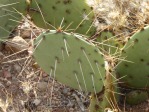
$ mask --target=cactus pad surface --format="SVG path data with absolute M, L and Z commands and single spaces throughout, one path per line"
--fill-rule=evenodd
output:
M 137 90 L 133 90 L 135 91 L 132 91 L 126 94 L 126 103 L 130 105 L 134 105 L 139 104 L 148 99 L 148 93 L 144 91 Z
M 92 24 L 92 23 L 94 19 L 94 15 L 92 9 L 87 5 L 86 0 L 79 0 L 81 1 L 75 0 L 44 0 L 44 3 L 43 0 L 32 0 L 30 7 L 29 13 L 32 18 L 32 21 L 39 27 L 41 27 L 47 29 L 52 29 L 54 28 L 47 24 L 50 24 L 57 28 L 59 27 L 61 23 L 63 23 L 62 25 L 63 29 L 65 29 L 70 32 L 74 32 L 86 35 L 92 35 L 95 33 L 95 29 Z M 62 21 L 63 19 L 63 22 Z
M 18 14 L 18 12 L 25 13 L 26 7 L 27 7 L 26 4 L 26 0 L 0 0 L 0 16 L 1 14 L 0 19 L 0 38 L 6 38 L 10 35 L 12 30 L 17 26 L 22 18 L 20 14 Z
M 34 55 L 35 59 L 42 69 L 47 73 L 54 77 L 58 81 L 76 89 L 83 90 L 81 91 L 96 92 L 100 92 L 104 86 L 105 74 L 104 60 L 98 49 L 90 42 L 86 41 L 84 37 L 74 34 L 67 33 L 63 32 L 51 31 L 51 30 L 47 32 L 40 35 L 35 41 L 35 48 Z
M 116 71 L 118 76 L 124 84 L 121 85 L 134 88 L 149 88 L 149 27 L 146 27 L 142 30 L 141 30 L 132 36 L 122 51 L 122 57 L 123 57 L 125 61 L 123 61 L 117 66 Z M 124 78 L 121 78 L 122 76 Z
M 100 33 L 100 34 L 97 38 L 97 42 L 101 43 L 100 44 L 99 46 L 102 51 L 105 52 L 109 53 L 110 54 L 114 54 L 118 52 L 120 50 L 118 49 L 122 47 L 121 46 L 119 42 L 117 41 L 117 37 L 112 34 L 112 32 L 108 31 L 104 31 Z

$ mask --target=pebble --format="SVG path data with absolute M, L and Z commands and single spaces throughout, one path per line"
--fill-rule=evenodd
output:
M 1 82 L 0 83 L 0 87 L 5 87 Z
M 71 96 L 72 92 L 68 92 L 67 95 Z
M 6 86 L 8 87 L 13 83 L 11 81 L 7 81 Z
M 74 112 L 74 109 L 72 108 L 69 109 L 70 112 Z
M 46 82 L 39 82 L 37 85 L 37 86 L 40 92 L 41 91 L 46 91 L 48 83 Z
M 21 67 L 17 64 L 16 65 L 15 63 L 14 68 L 18 73 L 21 71 Z
M 63 94 L 67 94 L 69 90 L 68 88 L 64 88 L 62 92 Z
M 9 112 L 15 112 L 15 110 L 9 110 Z
M 20 29 L 26 29 L 30 28 L 30 25 L 28 21 L 25 21 L 21 27 L 20 25 Z
M 17 36 L 12 39 L 6 42 L 6 44 L 5 49 L 8 50 L 12 50 L 16 52 L 21 51 L 28 48 L 29 46 L 29 45 L 22 37 L 18 36 Z
M 11 78 L 12 77 L 11 73 L 7 70 L 3 70 L 3 76 L 6 78 Z
M 40 99 L 36 99 L 32 102 L 37 106 L 41 103 L 41 100 Z
M 30 92 L 29 95 L 31 97 L 35 97 L 35 94 L 32 92 Z
M 42 76 L 45 77 L 50 76 L 48 74 L 44 73 L 43 72 Z M 48 79 L 48 78 L 47 77 L 47 79 Z

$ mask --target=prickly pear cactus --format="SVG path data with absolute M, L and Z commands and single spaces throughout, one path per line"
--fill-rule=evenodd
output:
M 107 72 L 105 84 L 105 88 L 100 92 L 96 94 L 92 94 L 91 98 L 91 102 L 89 108 L 89 112 L 108 112 L 106 111 L 114 112 L 118 112 L 119 110 L 117 102 L 119 101 L 119 98 L 117 94 L 114 93 L 119 93 L 117 88 L 116 84 L 113 83 L 117 81 L 115 81 L 116 79 L 108 72 Z M 112 73 L 113 75 L 115 74 L 113 73 Z M 113 109 L 115 110 L 112 110 Z
M 100 49 L 104 52 L 113 55 L 111 54 L 116 54 L 118 51 L 119 53 L 119 51 L 122 46 L 117 40 L 117 37 L 112 34 L 112 32 L 108 31 L 103 31 L 103 33 L 102 31 L 98 37 L 97 37 L 96 41 L 100 43 L 99 44 Z
M 26 2 L 26 0 L 0 0 L 0 16 L 1 14 L 0 19 L 0 38 L 7 38 L 10 34 L 13 29 L 17 26 L 22 18 L 20 14 L 18 14 L 18 12 L 25 13 L 26 7 L 27 7 Z
M 94 93 L 102 91 L 104 85 L 105 75 L 104 60 L 102 55 L 101 55 L 99 50 L 90 42 L 86 41 L 84 37 L 74 34 L 67 33 L 63 32 L 53 31 L 49 31 L 44 33 L 39 36 L 35 41 L 35 48 L 34 55 L 35 59 L 42 69 L 47 73 L 54 77 L 56 80 L 76 89 L 89 92 L 94 92 Z
M 117 77 L 122 79 L 120 81 L 124 83 L 120 84 L 123 86 L 135 88 L 144 88 L 149 89 L 149 27 L 147 27 L 139 31 L 131 37 L 122 51 L 122 56 L 120 57 L 124 59 L 122 60 L 126 60 L 118 64 L 117 69 L 116 67 Z M 123 78 L 121 78 L 122 76 Z
M 126 103 L 130 105 L 134 105 L 139 104 L 144 101 L 148 99 L 148 93 L 145 91 L 135 90 L 133 91 L 132 91 L 126 94 Z
M 32 21 L 39 27 L 53 29 L 53 27 L 51 27 L 51 25 L 57 28 L 59 27 L 63 27 L 64 30 L 68 32 L 74 32 L 86 35 L 92 35 L 95 33 L 95 29 L 93 26 L 94 15 L 92 11 L 92 8 L 87 5 L 86 0 L 44 0 L 44 3 L 43 0 L 32 0 L 30 7 L 29 13 L 32 18 Z

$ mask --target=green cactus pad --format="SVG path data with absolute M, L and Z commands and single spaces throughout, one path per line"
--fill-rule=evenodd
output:
M 94 15 L 91 8 L 87 5 L 86 0 L 44 0 L 44 3 L 43 0 L 32 0 L 30 7 L 29 13 L 32 18 L 33 22 L 39 27 L 41 27 L 47 29 L 47 28 L 52 29 L 54 28 L 47 24 L 48 23 L 52 25 L 57 28 L 59 27 L 64 17 L 63 25 L 62 23 L 63 30 L 64 29 L 66 29 L 69 25 L 71 26 L 67 29 L 68 31 L 66 32 L 74 32 L 86 35 L 93 35 L 95 32 L 95 27 L 93 27 L 92 23 L 94 19 Z M 89 32 L 86 31 L 90 30 L 89 31 Z M 81 21 L 84 20 L 83 22 Z M 47 23 L 44 22 L 46 21 Z M 89 28 L 92 27 L 91 29 Z
M 100 46 L 99 44 L 100 49 L 104 52 L 106 52 L 110 54 L 114 54 L 117 53 L 122 46 L 123 45 L 119 45 L 121 44 L 117 41 L 117 37 L 116 37 L 111 33 L 113 32 L 108 31 L 105 31 L 101 32 L 99 36 L 97 38 L 97 42 L 100 42 Z
M 63 32 L 49 31 L 49 32 L 41 34 L 35 41 L 35 48 L 34 55 L 35 59 L 39 65 L 46 73 L 50 74 L 60 82 L 65 84 L 76 89 L 77 89 L 90 92 L 100 92 L 102 89 L 104 85 L 103 83 L 105 78 L 105 70 L 103 57 L 100 53 L 98 49 L 90 42 L 86 41 L 84 37 L 75 34 L 71 34 Z
M 117 102 L 119 101 L 119 97 L 118 94 L 115 93 L 119 93 L 119 89 L 117 87 L 117 83 L 116 85 L 115 80 L 116 80 L 112 75 L 114 75 L 116 74 L 113 72 L 111 76 L 111 74 L 112 73 L 107 72 L 105 83 L 105 88 L 103 88 L 103 91 L 99 93 L 95 94 L 97 95 L 93 94 L 92 94 L 89 108 L 89 112 L 107 112 L 107 109 L 110 109 L 112 112 L 111 108 L 112 110 L 113 106 L 116 111 L 118 108 L 118 104 Z
M 123 61 L 118 65 L 116 69 L 117 75 L 117 76 L 122 79 L 119 81 L 123 82 L 122 86 L 125 86 L 135 88 L 149 88 L 149 27 L 147 27 L 142 30 L 141 30 L 132 36 L 128 42 L 127 41 L 126 45 L 122 51 L 122 59 L 123 57 L 125 61 Z M 121 78 L 122 77 L 124 78 Z
M 1 14 L 0 19 L 0 38 L 7 38 L 15 27 L 17 26 L 22 18 L 20 14 L 18 14 L 18 12 L 25 13 L 25 10 L 27 6 L 26 5 L 26 0 L 0 0 L 0 16 Z
M 139 104 L 143 102 L 148 99 L 148 93 L 144 91 L 136 90 L 134 91 L 132 91 L 126 94 L 126 103 L 130 105 L 134 105 Z

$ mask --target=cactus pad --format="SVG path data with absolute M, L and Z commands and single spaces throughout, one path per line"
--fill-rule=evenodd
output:
M 100 92 L 104 86 L 105 72 L 103 56 L 102 56 L 97 48 L 90 42 L 86 41 L 84 37 L 75 34 L 71 34 L 63 32 L 52 31 L 50 30 L 51 31 L 41 34 L 35 41 L 35 48 L 34 55 L 35 59 L 41 68 L 47 73 L 53 76 L 56 80 L 76 89 L 77 89 L 90 92 Z
M 149 88 L 149 27 L 147 27 L 142 30 L 141 30 L 132 36 L 128 42 L 127 41 L 126 45 L 122 51 L 122 57 L 127 61 L 123 61 L 117 66 L 116 71 L 119 78 L 124 77 L 120 80 L 125 83 L 121 85 L 123 85 L 124 86 L 138 88 Z
M 102 32 L 101 32 L 99 36 L 97 38 L 97 42 L 100 42 L 100 46 L 99 44 L 100 49 L 104 52 L 106 52 L 110 54 L 114 54 L 118 52 L 120 47 L 123 45 L 119 45 L 121 44 L 117 41 L 117 37 L 116 37 L 111 33 L 113 32 L 108 31 L 104 31 Z
M 32 18 L 33 22 L 39 27 L 41 27 L 47 29 L 47 28 L 52 29 L 50 28 L 54 29 L 49 25 L 46 23 L 48 23 L 52 25 L 57 28 L 59 27 L 63 19 L 64 17 L 64 19 L 63 23 L 61 27 L 63 27 L 65 30 L 69 25 L 69 27 L 67 30 L 70 32 L 74 32 L 86 35 L 86 31 L 88 35 L 92 35 L 95 33 L 95 29 L 92 25 L 92 23 L 94 19 L 94 15 L 91 8 L 87 5 L 86 0 L 79 0 L 81 1 L 75 0 L 44 0 L 44 3 L 43 0 L 32 0 L 30 7 L 29 13 Z M 90 30 L 89 31 L 88 33 L 87 31 Z M 89 28 L 92 27 L 91 29 Z
M 0 15 L 0 38 L 3 38 L 1 37 L 7 38 L 10 34 L 13 29 L 17 26 L 22 18 L 20 14 L 19 15 L 17 11 L 22 12 L 20 13 L 25 12 L 26 5 L 25 1 L 26 2 L 25 0 L 0 0 L 0 11 L 1 9 L 0 13 L 1 17 Z
M 112 110 L 113 106 L 115 110 L 119 108 L 118 107 L 117 103 L 119 100 L 119 98 L 117 94 L 114 93 L 119 93 L 119 89 L 117 88 L 117 84 L 113 83 L 113 81 L 114 83 L 116 79 L 112 76 L 113 75 L 115 74 L 113 71 L 112 75 L 107 70 L 107 73 L 105 83 L 105 87 L 102 92 L 99 93 L 95 95 L 96 94 L 92 94 L 91 99 L 90 105 L 89 108 L 90 112 L 106 112 L 105 109 L 108 108 L 110 109 L 111 108 Z
M 134 105 L 139 104 L 143 102 L 148 99 L 148 93 L 144 91 L 137 90 L 133 90 L 135 91 L 132 91 L 126 94 L 126 103 L 130 105 Z

